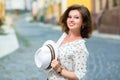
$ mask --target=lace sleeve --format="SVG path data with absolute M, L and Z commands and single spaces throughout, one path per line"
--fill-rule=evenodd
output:
M 87 71 L 86 69 L 87 63 L 88 53 L 89 52 L 85 50 L 87 50 L 84 46 L 84 48 L 79 45 L 77 47 L 76 45 L 76 50 L 74 52 L 74 59 L 73 57 L 74 63 L 74 69 L 75 73 L 79 80 L 81 80 L 85 78 L 85 75 Z

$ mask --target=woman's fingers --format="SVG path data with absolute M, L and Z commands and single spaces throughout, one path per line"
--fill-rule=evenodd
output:
M 52 68 L 56 70 L 58 69 L 60 65 L 59 62 L 60 61 L 54 60 L 53 60 L 51 64 Z

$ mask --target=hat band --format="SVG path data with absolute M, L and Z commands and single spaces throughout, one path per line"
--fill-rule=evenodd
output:
M 51 47 L 53 46 L 49 44 L 46 46 L 50 49 L 51 55 L 51 63 L 54 58 L 55 60 L 55 52 L 53 47 Z M 49 69 L 51 68 L 51 64 L 48 64 L 50 65 L 46 68 Z

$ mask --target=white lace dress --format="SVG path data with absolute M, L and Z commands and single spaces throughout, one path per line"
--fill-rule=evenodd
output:
M 85 45 L 85 41 L 83 40 L 77 40 L 61 45 L 60 47 L 59 45 L 58 51 L 60 60 L 61 66 L 62 67 L 70 71 L 76 72 L 75 73 L 79 80 L 83 80 L 85 79 L 85 75 L 87 70 L 86 71 L 86 66 L 87 58 L 89 54 Z M 53 70 L 51 70 L 48 75 L 48 79 L 51 80 L 70 80 L 66 78 L 65 78 L 62 76 L 58 74 Z

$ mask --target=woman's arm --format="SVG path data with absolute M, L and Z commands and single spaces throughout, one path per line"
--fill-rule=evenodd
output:
M 59 60 L 53 60 L 51 64 L 52 68 L 60 75 L 62 75 L 62 76 L 67 78 L 71 80 L 78 80 L 77 77 L 74 72 L 68 71 L 67 69 L 60 67 L 60 63 Z
M 78 80 L 77 77 L 74 72 L 71 72 L 67 70 L 64 68 L 63 67 L 60 73 L 60 75 L 61 75 L 71 80 Z
M 60 61 L 58 60 L 53 60 L 51 64 L 52 68 L 57 72 L 59 73 L 59 71 L 62 76 L 67 78 L 71 80 L 77 80 L 85 78 L 86 73 L 87 69 L 86 71 L 87 64 L 86 66 L 87 62 L 88 54 L 89 54 L 85 49 L 81 48 L 82 47 L 78 45 L 77 47 L 76 45 L 76 50 L 75 48 L 73 57 L 74 65 L 74 72 L 72 72 L 68 70 L 65 68 L 61 68 L 60 63 Z

